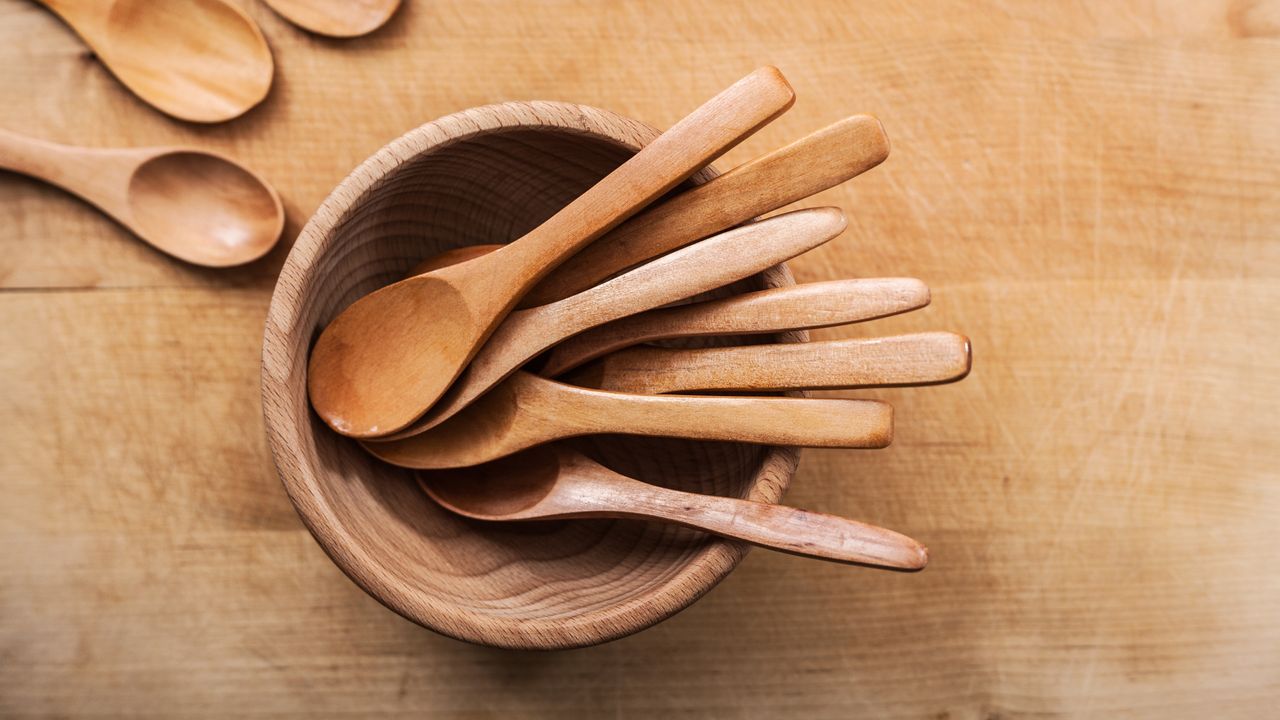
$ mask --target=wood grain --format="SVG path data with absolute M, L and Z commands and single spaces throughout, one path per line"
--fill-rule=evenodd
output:
M 649 395 L 599 391 L 565 384 L 519 371 L 438 427 L 402 440 L 363 442 L 364 448 L 381 459 L 402 467 L 422 469 L 457 468 L 488 462 L 549 441 L 591 435 L 630 435 L 806 447 L 849 448 L 885 448 L 892 441 L 892 408 L 886 402 L 765 397 Z
M 743 556 L 742 544 L 633 523 L 570 525 L 563 534 L 541 532 L 534 543 L 519 529 L 468 525 L 429 501 L 404 470 L 377 461 L 356 443 L 333 432 L 310 410 L 307 394 L 307 351 L 320 329 L 352 301 L 403 276 L 418 257 L 435 255 L 468 239 L 510 241 L 541 225 L 659 135 L 654 129 L 605 111 L 564 103 L 534 102 L 491 105 L 450 115 L 411 131 L 376 153 L 334 191 L 303 230 L 283 269 L 267 315 L 262 362 L 263 411 L 271 450 L 282 481 L 304 524 L 340 568 L 382 603 L 419 624 L 457 638 L 509 648 L 567 648 L 599 643 L 641 630 L 687 606 L 724 578 Z M 583 444 L 590 457 L 643 481 L 771 503 L 785 490 L 798 457 L 795 448 L 626 436 L 597 436 Z M 891 418 L 882 403 L 837 403 L 854 417 L 847 434 L 882 444 L 888 440 Z M 785 267 L 776 266 L 715 291 L 720 295 L 792 284 Z M 817 243 L 844 225 L 838 212 L 814 211 Z M 707 168 L 689 180 L 702 183 L 715 174 Z M 779 334 L 774 340 L 804 340 L 803 334 Z
M 68 23 L 104 64 L 126 87 L 157 109 L 176 118 L 192 122 L 215 123 L 237 118 L 262 101 L 272 86 L 274 63 L 271 51 L 260 29 L 242 9 L 224 0 L 169 0 L 161 4 L 142 0 L 39 0 Z
M 493 252 L 471 260 L 407 278 L 355 300 L 323 328 L 308 357 L 308 391 L 312 407 L 336 432 L 359 439 L 398 433 L 434 405 L 529 289 L 556 267 L 601 236 L 676 187 L 791 106 L 795 95 L 778 69 L 766 66 L 749 73 L 699 106 L 635 154 L 530 231 Z M 368 175 L 371 182 L 388 182 L 388 167 L 368 162 L 355 171 Z M 482 151 L 460 157 L 460 165 L 483 164 L 487 159 Z M 523 106 L 522 114 L 538 114 L 537 106 Z M 567 121 L 572 133 L 587 132 Z M 523 178 L 518 174 L 507 182 L 522 184 Z M 386 191 L 390 195 L 403 190 L 398 187 Z
M 866 115 L 846 118 L 739 166 L 708 183 L 675 196 L 636 216 L 574 255 L 535 286 L 521 302 L 526 306 L 542 305 L 573 295 L 633 266 L 710 235 L 732 227 L 835 186 L 879 165 L 888 156 L 889 142 L 879 121 Z
M 563 445 L 545 445 L 494 463 L 448 471 L 418 472 L 418 485 L 434 500 L 454 513 L 478 520 L 500 522 L 603 518 L 620 518 L 667 522 L 809 558 L 902 570 L 921 570 L 928 562 L 928 550 L 914 540 L 893 531 L 841 517 L 781 505 L 681 491 L 640 482 L 616 472 Z
M 777 390 L 849 389 L 880 386 L 941 384 L 962 379 L 972 367 L 969 338 L 953 333 L 936 331 L 887 337 L 831 340 L 806 343 L 697 348 L 637 347 L 611 354 L 564 377 L 566 383 L 607 391 L 634 393 L 663 393 L 697 391 L 751 392 Z
M 923 307 L 929 302 L 929 289 L 918 280 L 906 278 L 880 278 L 876 279 L 848 279 L 811 283 L 656 309 L 621 318 L 563 341 L 550 350 L 537 371 L 544 376 L 553 377 L 603 355 L 637 344 L 680 337 L 696 337 L 720 335 L 744 335 L 835 326 L 875 319 Z
M 0 129 L 0 167 L 46 181 L 82 197 L 161 251 L 197 265 L 219 267 L 241 265 L 263 257 L 279 239 L 286 219 L 279 195 L 259 175 L 224 156 L 195 148 L 87 148 L 56 144 Z
M 526 363 L 563 340 L 590 328 L 673 302 L 706 294 L 750 277 L 823 244 L 842 233 L 847 224 L 842 212 L 834 208 L 813 208 L 785 214 L 721 233 L 642 265 L 608 281 L 552 303 L 513 312 L 502 323 L 445 394 L 424 416 L 400 432 L 388 434 L 379 439 L 400 439 L 420 434 L 450 419 Z M 774 334 L 796 328 L 774 328 Z
M 512 653 L 469 646 L 420 629 L 377 604 L 340 573 L 301 526 L 272 471 L 258 409 L 259 330 L 287 242 L 264 261 L 228 273 L 175 264 L 67 194 L 13 175 L 0 175 L 0 423 L 0 715 L 8 717 L 521 717 L 726 718 L 1269 717 L 1280 700 L 1277 449 L 1275 306 L 1280 306 L 1280 52 L 1274 3 L 1237 1 L 1032 3 L 797 0 L 789 3 L 557 0 L 549 9 L 515 1 L 409 0 L 379 32 L 332 44 L 298 31 L 257 1 L 240 3 L 265 30 L 278 62 L 278 86 L 262 105 L 235 122 L 206 128 L 172 122 L 126 92 L 58 20 L 26 0 L 0 0 L 0 125 L 31 135 L 98 146 L 203 145 L 257 168 L 280 190 L 290 215 L 286 241 L 353 166 L 410 127 L 459 109 L 508 99 L 551 98 L 605 107 L 665 128 L 729 78 L 766 61 L 781 67 L 798 91 L 796 107 L 718 163 L 727 169 L 853 112 L 877 114 L 895 143 L 889 161 L 809 203 L 844 207 L 851 223 L 845 237 L 790 264 L 801 281 L 915 275 L 934 290 L 930 308 L 861 326 L 813 333 L 828 340 L 954 327 L 972 337 L 980 360 L 966 381 L 947 387 L 838 393 L 893 401 L 897 420 L 894 446 L 878 452 L 808 450 L 786 501 L 894 527 L 930 545 L 931 566 L 917 575 L 861 572 L 753 551 L 728 580 L 680 615 L 625 640 L 574 653 Z

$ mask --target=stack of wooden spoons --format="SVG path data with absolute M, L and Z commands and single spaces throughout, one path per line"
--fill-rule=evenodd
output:
M 309 358 L 308 389 L 313 408 L 328 425 L 389 463 L 420 470 L 424 489 L 444 506 L 463 515 L 494 521 L 598 516 L 647 518 L 673 522 L 804 556 L 901 569 L 919 569 L 928 561 L 924 546 L 898 533 L 829 515 L 736 499 L 687 494 L 625 478 L 557 440 L 589 434 L 613 433 L 814 447 L 880 448 L 892 441 L 892 407 L 880 401 L 780 396 L 779 391 L 935 384 L 961 379 L 970 369 L 970 345 L 964 336 L 936 332 L 871 339 L 684 349 L 649 344 L 676 337 L 761 334 L 854 323 L 913 310 L 930 301 L 923 282 L 902 278 L 843 280 L 794 286 L 693 303 L 687 300 L 760 272 L 837 237 L 845 228 L 844 214 L 837 208 L 814 208 L 754 219 L 851 178 L 885 160 L 889 144 L 877 119 L 853 116 L 681 194 L 655 201 L 791 106 L 795 95 L 777 69 L 763 67 L 714 97 L 524 237 L 502 246 L 475 246 L 427 260 L 411 277 L 358 299 L 323 330 Z

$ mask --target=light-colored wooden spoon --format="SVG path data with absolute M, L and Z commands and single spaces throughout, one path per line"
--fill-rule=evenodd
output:
M 537 282 L 561 262 L 693 174 L 785 110 L 794 100 L 793 90 L 775 68 L 763 68 L 742 79 L 690 114 L 530 233 L 492 253 L 387 286 L 356 301 L 324 329 L 312 352 L 308 372 L 309 398 L 320 417 L 336 431 L 353 437 L 374 437 L 400 431 L 434 404 L 518 301 Z
M 487 521 L 520 521 L 589 518 L 628 518 L 668 522 L 743 541 L 766 548 L 817 559 L 905 570 L 921 570 L 929 562 L 927 549 L 913 539 L 890 530 L 831 515 L 773 504 L 684 492 L 652 485 L 622 475 L 569 448 L 554 445 L 535 449 L 487 465 L 456 470 L 418 473 L 418 481 L 427 494 L 446 509 L 469 518 Z
M 194 122 L 222 122 L 239 116 L 266 98 L 275 71 L 271 52 L 257 24 L 238 7 L 221 0 L 39 0 L 72 26 L 112 73 L 141 99 L 173 117 Z
M 385 24 L 400 5 L 400 0 L 263 0 L 266 4 L 290 22 L 309 31 L 325 36 L 343 38 L 356 37 L 370 33 Z
M 879 119 L 866 115 L 851 116 L 775 151 L 744 164 L 712 180 L 653 207 L 620 226 L 562 264 L 534 287 L 521 303 L 522 308 L 548 303 L 574 294 L 636 264 L 833 187 L 880 164 L 888 156 L 889 143 Z
M 279 196 L 261 177 L 224 156 L 201 150 L 182 148 L 93 149 L 55 144 L 0 130 L 0 167 L 50 182 L 89 201 L 157 249 L 188 262 L 217 268 L 247 263 L 267 253 L 280 237 L 285 217 Z
M 747 335 L 830 327 L 881 318 L 921 308 L 929 304 L 930 292 L 922 281 L 910 278 L 880 278 L 835 280 L 770 289 L 724 298 L 646 311 L 623 317 L 578 334 L 555 345 L 538 370 L 542 376 L 555 377 L 594 359 L 630 346 L 661 339 L 718 335 Z M 468 260 L 495 250 L 502 245 L 475 245 L 450 250 L 423 261 L 409 272 L 414 275 Z M 407 437 L 434 415 L 434 409 L 407 430 L 397 433 L 395 437 Z M 514 313 L 532 312 L 535 308 Z
M 613 279 L 555 303 L 513 312 L 506 318 L 444 396 L 427 413 L 404 430 L 383 438 L 398 439 L 422 433 L 448 419 L 537 355 L 565 338 L 609 321 L 708 291 L 757 273 L 827 242 L 841 233 L 847 224 L 841 211 L 835 208 L 816 208 L 788 213 L 722 233 L 654 260 Z
M 425 259 L 410 270 L 407 276 L 411 277 L 449 266 L 458 264 L 490 253 L 502 247 L 502 244 L 481 244 L 454 248 Z
M 651 395 L 639 395 L 592 390 L 567 385 L 519 371 L 449 420 L 423 434 L 396 441 L 362 441 L 365 448 L 381 459 L 407 468 L 428 469 L 462 467 L 484 463 L 552 440 L 591 434 L 621 434 L 813 447 L 878 448 L 887 446 L 892 440 L 892 408 L 888 404 L 869 400 Z
M 967 375 L 971 366 L 970 342 L 967 337 L 949 332 L 926 332 L 888 337 L 797 343 L 687 349 L 637 347 L 613 353 L 569 375 L 564 382 L 596 389 L 636 393 L 665 393 L 691 391 L 744 391 L 826 389 L 938 384 L 958 381 Z
M 929 290 L 921 280 L 907 278 L 835 280 L 775 288 L 718 299 L 652 310 L 619 319 L 571 337 L 553 348 L 539 370 L 539 374 L 554 377 L 594 359 L 627 347 L 655 340 L 682 337 L 761 334 L 836 326 L 886 317 L 924 307 L 930 302 Z

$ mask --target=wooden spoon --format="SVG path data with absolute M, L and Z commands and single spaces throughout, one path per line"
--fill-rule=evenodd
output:
M 916 541 L 899 533 L 840 517 L 773 504 L 684 492 L 655 486 L 621 475 L 570 449 L 554 445 L 538 448 L 484 466 L 418 474 L 419 484 L 437 503 L 457 514 L 483 521 L 519 521 L 582 518 L 629 518 L 669 522 L 783 552 L 818 559 L 906 570 L 921 570 L 928 562 L 928 550 Z
M 50 182 L 91 202 L 154 247 L 189 263 L 215 267 L 243 264 L 261 257 L 273 247 L 283 230 L 284 212 L 278 195 L 261 177 L 224 156 L 201 150 L 182 148 L 93 149 L 55 144 L 0 130 L 0 167 Z
M 293 24 L 320 35 L 342 38 L 356 37 L 370 33 L 385 24 L 400 5 L 400 0 L 263 0 L 266 4 Z
M 271 52 L 259 28 L 240 8 L 221 0 L 39 0 L 72 26 L 113 74 L 129 89 L 152 106 L 176 118 L 196 122 L 221 122 L 241 115 L 264 99 L 270 89 L 274 68 Z
M 626 347 L 654 340 L 682 337 L 761 334 L 836 326 L 886 317 L 924 307 L 930 302 L 929 290 L 923 282 L 909 278 L 835 280 L 770 289 L 718 299 L 652 310 L 619 319 L 574 336 L 555 346 L 541 366 L 538 374 L 554 377 L 589 361 Z
M 373 437 L 400 431 L 436 402 L 515 304 L 538 281 L 561 262 L 678 184 L 786 109 L 793 103 L 794 93 L 776 68 L 763 68 L 742 79 L 685 118 L 533 231 L 488 255 L 408 279 L 374 292 L 356 301 L 323 330 L 311 355 L 308 374 L 309 398 L 320 417 L 338 432 L 355 437 Z
M 817 208 L 784 214 L 717 235 L 669 254 L 604 283 L 557 302 L 510 313 L 440 401 L 406 429 L 383 438 L 392 440 L 412 436 L 441 424 L 540 353 L 561 340 L 606 322 L 711 290 L 759 272 L 809 250 L 839 235 L 847 225 L 842 212 L 835 208 Z
M 815 447 L 878 448 L 887 446 L 892 440 L 892 408 L 888 404 L 871 400 L 643 395 L 608 392 L 574 387 L 519 371 L 449 420 L 423 434 L 395 441 L 363 441 L 365 449 L 392 464 L 419 469 L 455 468 L 483 463 L 553 440 L 591 434 L 623 434 Z
M 688 391 L 746 391 L 855 388 L 950 383 L 966 377 L 972 364 L 969 339 L 950 332 L 926 332 L 889 337 L 798 343 L 688 349 L 638 347 L 614 353 L 571 374 L 565 381 L 574 385 L 612 391 L 653 394 Z
M 636 264 L 810 196 L 841 183 L 880 164 L 888 155 L 889 143 L 879 119 L 866 115 L 851 116 L 782 148 L 744 164 L 712 180 L 653 207 L 620 226 L 561 265 L 533 288 L 520 304 L 523 308 L 548 303 L 574 294 Z

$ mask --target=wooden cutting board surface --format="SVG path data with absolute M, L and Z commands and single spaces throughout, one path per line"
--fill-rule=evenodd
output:
M 755 551 L 715 592 L 663 625 L 603 647 L 557 654 L 521 654 L 470 646 L 432 634 L 390 613 L 346 580 L 303 529 L 275 477 L 263 437 L 257 381 L 262 318 L 288 243 L 261 264 L 227 273 L 189 268 L 156 253 L 75 199 L 13 174 L 0 179 L 0 716 L 257 717 L 314 716 L 814 718 L 1268 717 L 1280 702 L 1280 352 L 1280 3 L 1262 1 L 1025 3 L 917 1 L 787 3 L 411 0 L 382 32 L 343 43 L 298 32 L 254 0 L 239 3 L 260 23 L 276 54 L 276 86 L 264 105 L 231 124 L 200 128 L 166 119 L 129 95 L 56 18 L 29 1 L 0 0 L 0 126 L 54 140 L 96 145 L 195 143 L 250 163 L 280 188 L 289 212 L 288 240 L 343 175 L 384 143 L 422 122 L 471 106 L 511 99 L 577 100 L 666 126 L 757 64 L 778 64 L 797 88 L 797 107 L 720 162 L 724 169 L 855 111 L 879 115 L 895 146 L 887 164 L 809 204 L 841 204 L 852 220 L 845 237 L 792 263 L 800 281 L 880 275 L 917 275 L 934 288 L 934 304 L 922 313 L 816 335 L 824 338 L 949 328 L 973 337 L 976 369 L 958 386 L 857 393 L 891 400 L 899 410 L 895 445 L 886 451 L 807 451 L 788 501 L 899 528 L 930 545 L 934 562 L 920 575 L 876 573 Z

